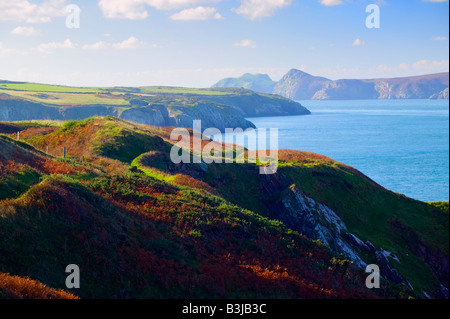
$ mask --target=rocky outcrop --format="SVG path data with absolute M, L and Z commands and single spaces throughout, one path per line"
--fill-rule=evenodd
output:
M 337 214 L 324 204 L 318 203 L 311 198 L 305 195 L 296 185 L 292 185 L 285 193 L 282 197 L 281 202 L 287 212 L 282 217 L 282 221 L 292 228 L 302 233 L 306 236 L 310 238 L 319 240 L 328 246 L 334 251 L 338 253 L 342 253 L 345 257 L 351 260 L 358 268 L 363 268 L 367 265 L 360 257 L 355 247 L 351 244 L 353 241 L 359 243 L 365 247 L 365 244 L 355 236 L 351 235 L 352 241 L 346 241 L 344 235 L 348 228 Z
M 387 256 L 389 256 L 386 251 L 382 250 L 375 252 L 375 255 L 377 263 L 380 269 L 380 275 L 394 283 L 398 284 L 403 283 L 405 282 L 396 269 L 390 267 L 389 262 Z
M 448 292 L 449 284 L 449 257 L 445 255 L 442 251 L 429 247 L 422 242 L 415 232 L 406 225 L 400 221 L 395 218 L 391 223 L 391 224 L 395 232 L 399 234 L 407 244 L 409 248 L 427 263 L 430 267 L 434 274 L 438 279 L 443 286 Z
M 434 99 L 449 99 L 449 89 L 448 87 L 446 88 L 440 92 L 436 94 L 434 94 L 429 98 Z

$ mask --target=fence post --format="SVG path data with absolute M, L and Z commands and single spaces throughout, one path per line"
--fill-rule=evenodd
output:
M 18 131 L 17 134 L 17 139 L 19 142 L 20 138 L 20 131 Z
M 63 147 L 63 157 L 65 160 L 66 156 L 66 147 Z

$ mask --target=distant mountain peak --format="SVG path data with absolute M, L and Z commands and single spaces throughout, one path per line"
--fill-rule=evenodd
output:
M 449 72 L 445 72 L 415 76 L 388 78 L 366 79 L 349 79 L 331 80 L 327 78 L 313 75 L 298 69 L 292 68 L 277 82 L 272 81 L 267 74 L 253 74 L 247 73 L 238 78 L 228 78 L 220 81 L 213 86 L 216 87 L 223 87 L 246 88 L 257 92 L 275 94 L 295 100 L 324 99 L 428 99 L 448 99 L 449 77 Z
M 226 78 L 216 83 L 211 87 L 220 87 L 243 88 L 249 89 L 261 93 L 272 93 L 273 90 L 277 82 L 273 81 L 267 74 L 256 74 L 245 73 L 241 77 L 237 78 Z

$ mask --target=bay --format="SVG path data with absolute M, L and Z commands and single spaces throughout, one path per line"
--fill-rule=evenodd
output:
M 307 116 L 262 117 L 248 118 L 259 128 L 278 128 L 278 141 L 279 149 L 292 149 L 319 153 L 354 167 L 384 187 L 391 190 L 422 201 L 449 200 L 449 100 L 377 100 L 325 101 L 309 100 L 299 102 L 310 110 L 312 114 Z

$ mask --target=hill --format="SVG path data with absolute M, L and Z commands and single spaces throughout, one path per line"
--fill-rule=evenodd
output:
M 303 115 L 311 113 L 300 104 L 278 96 L 256 93 L 252 91 L 243 89 L 199 89 L 168 87 L 148 87 L 132 88 L 128 87 L 102 88 L 80 88 L 18 82 L 0 81 L 0 121 L 15 121 L 40 119 L 55 120 L 79 120 L 94 116 L 102 116 L 111 115 L 139 123 L 161 126 L 169 126 L 192 127 L 194 120 L 202 120 L 203 127 L 214 127 L 223 131 L 226 128 L 247 128 L 255 126 L 244 117 L 257 116 Z
M 449 76 L 449 72 L 418 76 L 391 78 L 369 79 L 349 79 L 331 80 L 326 78 L 314 76 L 300 70 L 292 69 L 278 81 L 272 91 L 265 90 L 257 91 L 257 87 L 258 80 L 250 75 L 246 76 L 248 87 L 254 87 L 255 91 L 275 94 L 295 100 L 323 99 L 328 100 L 374 99 L 448 99 Z M 228 79 L 220 81 L 212 87 L 239 87 L 241 83 L 239 79 Z M 253 78 L 255 85 L 251 84 Z
M 71 292 L 82 298 L 365 298 L 448 297 L 448 203 L 423 203 L 386 190 L 352 168 L 321 155 L 295 151 L 279 151 L 279 170 L 274 175 L 260 175 L 258 164 L 245 163 L 175 164 L 168 157 L 174 142 L 169 139 L 171 129 L 134 123 L 113 117 L 96 117 L 80 121 L 59 122 L 47 121 L 0 123 L 0 234 L 0 272 L 31 278 L 56 289 L 65 289 L 65 267 L 69 264 L 79 265 L 82 276 L 81 288 Z M 381 289 L 370 290 L 365 287 L 365 266 L 369 263 L 378 263 L 383 278 Z M 67 157 L 62 158 L 64 146 Z M 15 140 L 20 130 L 20 141 Z
M 266 74 L 258 74 L 254 75 L 247 73 L 238 78 L 228 78 L 221 80 L 211 87 L 217 87 L 221 88 L 225 87 L 238 88 L 243 88 L 262 93 L 268 93 L 268 94 L 272 93 L 275 87 L 277 82 L 270 79 L 270 77 Z

